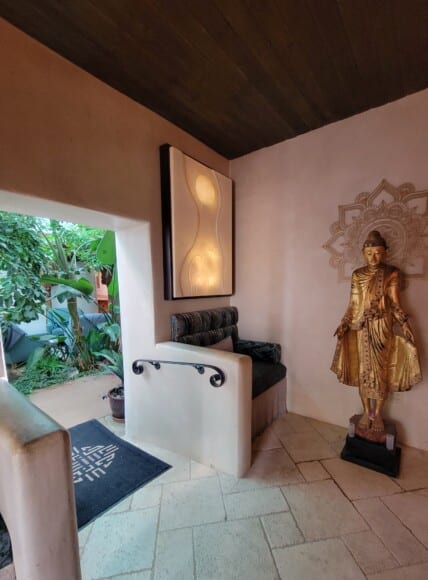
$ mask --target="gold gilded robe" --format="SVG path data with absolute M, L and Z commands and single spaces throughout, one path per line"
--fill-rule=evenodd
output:
M 405 391 L 422 380 L 421 372 L 416 347 L 397 332 L 397 326 L 400 327 L 408 318 L 394 299 L 394 293 L 390 290 L 399 283 L 399 270 L 383 263 L 376 268 L 365 266 L 354 271 L 352 277 L 350 303 L 342 321 L 350 328 L 338 342 L 331 369 L 337 376 L 339 381 L 344 384 L 359 387 L 364 397 L 382 400 L 386 398 L 388 391 Z

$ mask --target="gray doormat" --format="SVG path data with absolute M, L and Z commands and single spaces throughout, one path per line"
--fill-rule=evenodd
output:
M 4 568 L 12 562 L 12 555 L 11 544 L 8 532 L 4 521 L 0 513 L 0 569 Z
M 72 448 L 73 471 L 78 527 L 80 529 L 120 501 L 171 467 L 171 466 L 145 452 L 116 436 L 95 419 L 71 428 L 70 432 Z M 11 543 L 6 526 L 0 514 L 0 570 L 12 562 L 12 554 Z

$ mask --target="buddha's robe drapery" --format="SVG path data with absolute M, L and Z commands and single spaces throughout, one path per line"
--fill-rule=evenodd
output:
M 397 332 L 401 325 L 408 319 L 394 298 L 393 287 L 399 284 L 399 270 L 392 266 L 381 264 L 375 268 L 367 266 L 355 270 L 352 275 L 350 303 L 342 321 L 350 328 L 338 342 L 331 369 L 337 376 L 339 381 L 344 384 L 359 387 L 364 397 L 383 400 L 389 391 L 405 391 L 422 380 L 421 372 L 416 347 Z

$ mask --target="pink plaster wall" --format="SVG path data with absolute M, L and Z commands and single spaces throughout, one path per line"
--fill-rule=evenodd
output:
M 153 288 L 156 316 L 156 339 L 161 340 L 169 339 L 169 313 L 220 305 L 229 303 L 229 299 L 212 299 L 163 302 L 161 205 L 159 167 L 159 145 L 167 142 L 222 173 L 229 175 L 229 162 L 179 128 L 96 79 L 0 19 L 0 189 L 56 201 L 149 222 L 152 247 L 153 275 Z
M 357 389 L 340 385 L 329 369 L 335 346 L 333 333 L 345 310 L 349 295 L 349 283 L 338 283 L 336 271 L 329 265 L 329 255 L 322 247 L 329 237 L 329 227 L 338 217 L 338 205 L 352 202 L 359 192 L 373 190 L 384 177 L 394 185 L 412 181 L 418 189 L 428 189 L 428 90 L 232 161 L 232 176 L 236 183 L 237 292 L 233 301 L 240 309 L 240 333 L 243 337 L 278 340 L 284 347 L 284 362 L 288 365 L 289 410 L 333 423 L 346 425 L 349 417 L 361 409 Z M 401 439 L 416 447 L 428 449 L 426 423 L 428 416 L 428 300 L 428 271 L 425 280 L 412 279 L 403 297 L 404 306 L 411 315 L 421 354 L 425 381 L 409 392 L 394 395 L 388 412 L 400 425 Z

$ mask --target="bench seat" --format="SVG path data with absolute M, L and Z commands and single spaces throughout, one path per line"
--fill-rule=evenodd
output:
M 252 362 L 252 383 L 251 387 L 253 403 L 252 424 L 252 438 L 260 433 L 280 415 L 286 411 L 286 368 L 281 362 L 281 346 L 276 343 L 240 339 L 237 326 L 238 318 L 238 309 L 232 306 L 220 308 L 175 314 L 171 315 L 171 337 L 173 341 L 197 346 L 212 347 L 216 348 L 221 343 L 230 343 L 223 349 L 249 356 Z

